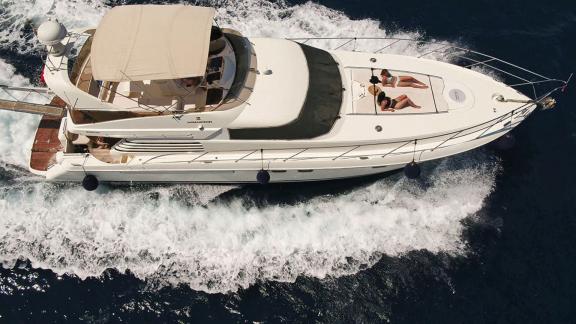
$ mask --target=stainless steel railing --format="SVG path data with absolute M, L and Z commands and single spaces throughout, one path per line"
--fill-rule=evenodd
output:
M 358 51 L 359 46 L 363 51 L 378 54 L 396 54 L 409 55 L 421 58 L 427 58 L 442 61 L 463 67 L 478 70 L 493 77 L 522 92 L 533 100 L 543 97 L 553 89 L 557 90 L 565 86 L 568 81 L 547 77 L 543 75 L 490 55 L 462 47 L 436 41 L 403 38 L 385 37 L 306 37 L 302 38 L 287 38 L 291 40 L 329 50 L 345 50 Z
M 423 152 L 433 152 L 440 149 L 445 149 L 454 145 L 467 143 L 499 132 L 508 131 L 525 119 L 535 108 L 536 103 L 526 103 L 512 111 L 483 123 L 455 131 L 433 136 L 415 138 L 406 140 L 374 143 L 359 145 L 341 145 L 303 148 L 299 147 L 266 149 L 262 150 L 264 158 L 260 155 L 261 149 L 216 151 L 204 152 L 190 158 L 177 161 L 157 162 L 157 159 L 172 156 L 182 157 L 183 153 L 169 153 L 151 157 L 147 160 L 142 162 L 143 164 L 158 163 L 207 163 L 230 162 L 238 163 L 244 161 L 279 161 L 286 162 L 291 161 L 314 160 L 364 159 L 377 157 L 384 158 L 392 156 L 407 155 L 406 161 L 414 159 L 420 162 Z M 303 153 L 312 151 L 316 149 L 333 149 L 342 151 L 334 154 L 318 155 L 303 157 Z M 359 152 L 363 149 L 369 149 L 379 146 L 386 146 L 385 150 L 380 152 L 367 154 Z M 270 153 L 267 157 L 266 152 L 286 152 L 287 157 L 273 157 Z M 239 153 L 240 157 L 223 158 L 222 154 Z M 452 143 L 467 136 L 471 137 L 463 142 Z M 493 128 L 504 122 L 500 128 L 494 129 Z M 349 154 L 353 152 L 358 152 L 354 156 Z M 489 133 L 490 129 L 494 131 Z

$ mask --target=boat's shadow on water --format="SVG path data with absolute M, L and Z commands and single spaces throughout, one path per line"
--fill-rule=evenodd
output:
M 239 197 L 243 197 L 248 201 L 258 207 L 263 207 L 269 205 L 295 204 L 322 196 L 340 196 L 372 185 L 378 182 L 385 181 L 391 186 L 397 183 L 406 181 L 407 188 L 415 189 L 422 193 L 441 182 L 441 178 L 451 177 L 459 171 L 475 169 L 479 164 L 487 163 L 491 164 L 499 160 L 499 151 L 492 148 L 487 149 L 481 148 L 458 156 L 421 163 L 422 175 L 416 179 L 408 179 L 404 174 L 404 170 L 400 169 L 386 172 L 379 174 L 347 179 L 298 183 L 286 183 L 262 185 L 255 184 L 242 186 L 223 193 L 216 198 L 221 202 Z M 497 164 L 492 164 L 494 167 L 498 168 Z M 461 181 L 465 181 L 464 177 Z
M 339 196 L 370 185 L 385 178 L 400 178 L 401 169 L 380 174 L 348 179 L 294 183 L 278 183 L 263 185 L 257 184 L 235 185 L 205 184 L 151 184 L 141 183 L 135 184 L 103 183 L 96 193 L 104 194 L 112 192 L 123 192 L 127 194 L 144 194 L 151 200 L 159 200 L 162 193 L 168 192 L 170 200 L 175 201 L 190 207 L 197 206 L 208 207 L 212 204 L 226 204 L 234 200 L 241 199 L 243 203 L 255 207 L 265 207 L 273 205 L 293 205 L 323 196 Z M 74 186 L 81 186 L 78 184 L 66 184 Z
M 42 177 L 30 173 L 28 169 L 22 166 L 8 163 L 0 162 L 0 186 L 9 187 L 13 186 L 15 184 L 20 183 L 37 182 L 44 181 Z
M 370 185 L 387 177 L 398 177 L 399 171 L 391 171 L 386 173 L 355 178 L 324 181 L 320 181 L 297 183 L 277 183 L 265 185 L 261 185 L 255 184 L 242 186 L 224 193 L 218 197 L 218 200 L 223 201 L 234 199 L 238 197 L 243 197 L 258 207 L 263 207 L 269 205 L 295 204 L 321 196 L 338 196 Z

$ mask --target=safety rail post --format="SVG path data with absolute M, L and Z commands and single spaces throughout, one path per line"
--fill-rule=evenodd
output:
M 391 154 L 396 151 L 409 144 L 412 143 L 413 140 L 410 140 L 401 145 L 397 147 L 393 150 L 384 154 L 383 156 L 382 154 L 382 158 L 384 158 L 390 154 Z
M 495 125 L 503 121 L 507 116 L 507 114 L 505 115 L 500 117 L 497 121 L 490 125 L 485 128 L 484 129 L 475 139 L 477 139 L 483 136 L 489 130 Z
M 259 150 L 254 150 L 249 153 L 234 161 L 236 163 L 253 154 Z
M 429 151 L 433 151 L 440 147 L 444 144 L 450 140 L 454 138 L 458 135 L 464 131 L 462 130 L 455 133 L 451 136 Z M 447 133 L 446 135 L 448 135 Z
M 332 159 L 333 161 L 353 151 L 357 149 L 363 145 L 358 145 L 349 150 L 337 156 Z
M 195 162 L 195 161 L 209 153 L 210 152 L 205 152 L 200 155 L 196 157 L 188 162 L 189 163 Z
M 481 62 L 470 64 L 462 67 L 469 68 L 479 65 L 482 65 L 489 62 L 496 60 L 492 58 Z
M 401 41 L 403 40 L 399 39 L 386 46 L 374 52 L 377 53 L 378 53 L 382 51 L 387 48 L 388 48 Z
M 285 162 L 304 152 L 305 151 L 306 151 L 310 148 L 306 148 L 304 149 L 303 149 L 289 157 L 285 159 L 284 158 L 284 162 Z
M 442 46 L 436 49 L 430 51 L 424 54 L 417 56 L 417 58 L 421 58 L 430 54 L 438 52 L 440 50 L 450 46 L 451 45 L 445 45 L 443 46 Z
M 339 46 L 333 49 L 336 50 L 337 50 L 350 43 L 356 39 L 354 38 L 352 39 L 350 39 L 344 43 Z

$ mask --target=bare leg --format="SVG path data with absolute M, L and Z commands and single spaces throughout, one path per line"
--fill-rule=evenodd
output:
M 410 76 L 400 76 L 399 79 L 398 86 L 401 87 L 411 87 L 420 89 L 424 89 L 428 88 L 428 85 Z
M 404 99 L 400 101 L 397 101 L 396 105 L 394 106 L 394 110 L 395 109 L 399 110 L 404 108 L 408 106 L 408 99 Z
M 426 85 L 422 85 L 414 83 L 404 82 L 399 82 L 397 86 L 400 87 L 410 87 L 418 89 L 426 89 L 429 87 Z
M 427 89 L 428 87 L 428 85 L 422 84 L 413 83 L 412 85 L 411 83 L 411 87 L 419 89 Z
M 421 106 L 416 105 L 412 100 L 408 98 L 404 98 L 404 99 L 398 101 L 394 107 L 394 109 L 398 110 L 401 109 L 408 107 L 419 108 L 421 108 Z
M 399 80 L 402 81 L 414 83 L 422 85 L 427 85 L 424 82 L 420 81 L 417 79 L 411 76 L 401 76 Z
M 417 105 L 409 98 L 407 99 L 410 106 L 414 108 L 420 109 L 422 107 Z
M 420 89 L 427 89 L 428 87 L 427 85 L 423 85 L 415 83 L 407 82 L 400 82 L 396 85 L 399 87 L 410 87 Z

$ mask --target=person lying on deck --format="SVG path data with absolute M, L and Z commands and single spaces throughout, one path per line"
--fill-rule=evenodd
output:
M 405 95 L 401 95 L 393 99 L 385 96 L 384 92 L 381 92 L 378 96 L 377 101 L 382 111 L 393 112 L 407 107 L 411 107 L 419 109 L 421 106 L 416 105 L 412 100 Z
M 419 89 L 427 89 L 428 85 L 422 82 L 411 76 L 392 76 L 387 69 L 383 69 L 381 72 L 382 81 L 381 82 L 384 87 L 411 87 Z

